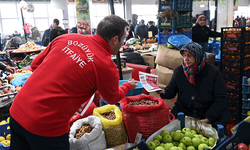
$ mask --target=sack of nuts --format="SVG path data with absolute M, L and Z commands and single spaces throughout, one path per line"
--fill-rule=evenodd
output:
M 105 133 L 105 134 L 107 145 L 108 148 L 123 144 L 127 142 L 128 140 L 127 134 L 123 123 L 122 114 L 120 110 L 117 106 L 113 105 L 104 105 L 106 106 L 99 107 L 94 109 L 93 114 L 101 119 L 102 127 L 103 125 L 103 130 Z
M 134 143 L 134 142 L 137 132 L 141 133 L 143 139 L 146 139 L 155 132 L 172 121 L 169 115 L 170 115 L 174 116 L 169 112 L 169 105 L 159 97 L 155 97 L 150 95 L 139 95 L 135 96 L 131 96 L 123 98 L 120 102 L 120 106 L 122 110 L 122 113 L 123 119 L 129 139 L 130 143 Z
M 71 150 L 90 150 L 88 149 L 102 150 L 107 148 L 105 136 L 104 132 L 102 130 L 102 126 L 100 118 L 99 118 L 95 116 L 89 116 L 86 118 L 80 119 L 74 122 L 70 129 L 69 139 L 70 147 Z

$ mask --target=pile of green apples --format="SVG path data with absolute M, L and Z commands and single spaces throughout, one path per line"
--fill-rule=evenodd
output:
M 194 130 L 190 130 L 190 129 L 186 127 L 181 130 L 178 130 L 170 132 L 166 130 L 162 130 L 160 134 L 155 136 L 153 141 L 147 143 L 148 147 L 152 150 L 204 150 L 207 148 L 212 149 L 212 148 L 216 143 L 216 139 L 212 137 L 207 138 L 201 134 L 196 134 L 198 133 Z

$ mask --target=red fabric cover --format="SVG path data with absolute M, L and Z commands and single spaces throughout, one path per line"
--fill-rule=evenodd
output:
M 69 124 L 71 127 L 73 123 L 77 120 L 83 118 L 85 118 L 93 114 L 93 109 L 98 107 L 92 102 L 82 117 L 79 113 L 77 115 L 72 117 L 69 122 Z
M 148 66 L 136 64 L 130 63 L 126 63 L 127 66 L 134 69 L 132 73 L 132 78 L 139 81 L 139 71 L 147 73 L 150 73 L 150 67 Z
M 137 132 L 141 133 L 143 139 L 146 139 L 150 136 L 155 132 L 172 121 L 169 116 L 169 108 L 168 104 L 159 97 L 155 97 L 150 95 L 139 95 L 135 96 L 131 96 L 123 98 L 120 102 L 120 106 L 122 110 L 122 114 L 124 123 L 126 128 L 129 139 L 129 141 L 133 144 L 135 139 Z M 129 102 L 134 101 L 140 101 L 143 100 L 149 100 L 156 101 L 159 103 L 156 105 L 130 105 Z

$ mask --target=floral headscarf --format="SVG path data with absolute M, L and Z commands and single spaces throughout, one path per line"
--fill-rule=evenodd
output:
M 206 54 L 201 45 L 197 44 L 199 43 L 192 42 L 192 43 L 185 44 L 181 49 L 180 52 L 182 56 L 184 51 L 188 51 L 195 59 L 195 63 L 192 65 L 186 66 L 184 62 L 182 65 L 183 69 L 185 74 L 187 78 L 190 83 L 196 85 L 195 83 L 195 79 L 196 73 L 198 73 L 202 70 L 205 65 L 206 61 Z
M 205 15 L 201 15 L 197 18 L 196 23 L 197 25 L 198 23 L 201 19 L 201 18 L 205 18 L 206 20 L 206 16 Z

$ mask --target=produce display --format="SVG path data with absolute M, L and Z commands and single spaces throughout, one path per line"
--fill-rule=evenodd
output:
M 247 147 L 247 145 L 243 143 L 239 143 L 237 146 L 237 150 L 249 150 L 250 148 L 250 143 Z
M 100 114 L 105 118 L 109 120 L 115 120 L 116 118 L 115 113 L 112 111 L 104 113 Z
M 156 105 L 159 103 L 156 101 L 146 100 L 143 100 L 139 101 L 130 101 L 129 104 L 132 105 Z
M 78 139 L 79 139 L 86 133 L 90 133 L 93 129 L 94 128 L 89 125 L 91 124 L 83 124 L 81 128 L 76 130 L 75 138 Z
M 178 130 L 170 132 L 166 130 L 162 130 L 160 134 L 155 136 L 154 139 L 154 141 L 150 142 L 147 143 L 147 144 L 151 150 L 204 150 L 207 148 L 213 149 L 212 148 L 216 143 L 216 139 L 211 137 L 206 137 L 203 135 L 196 132 L 196 131 L 186 127 L 181 130 Z
M 4 134 L 1 134 L 0 139 L 0 143 L 5 146 L 10 146 L 11 136 L 11 134 L 6 134 L 8 135 Z M 2 125 L 7 127 L 6 131 L 10 129 L 10 127 L 6 125 L 9 124 L 10 117 L 9 116 L 6 120 L 2 120 L 0 123 L 0 127 Z
M 20 48 L 17 48 L 19 49 L 13 51 L 14 53 L 17 52 L 30 52 L 44 49 L 45 48 L 41 46 L 36 44 L 33 42 L 29 42 L 25 43 L 25 44 L 20 46 Z

